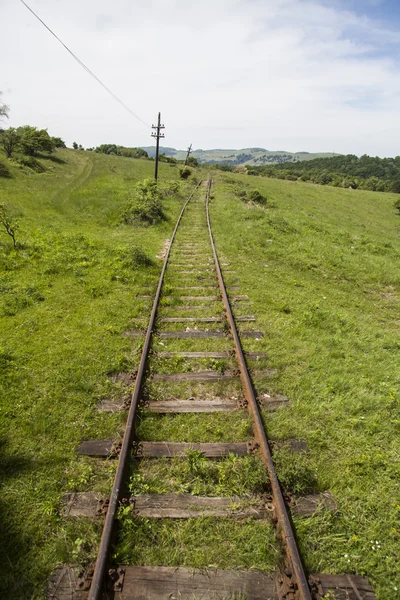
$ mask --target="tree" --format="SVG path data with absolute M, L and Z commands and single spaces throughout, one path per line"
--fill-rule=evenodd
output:
M 192 172 L 190 168 L 184 166 L 184 167 L 179 169 L 180 178 L 183 179 L 188 179 L 190 176 Z
M 0 121 L 4 120 L 4 118 L 8 118 L 9 116 L 9 106 L 4 104 L 0 101 Z M 0 98 L 2 94 L 2 92 L 1 91 L 0 94 Z
M 16 231 L 18 228 L 18 222 L 11 217 L 6 207 L 3 203 L 0 203 L 0 224 L 4 229 L 6 234 L 12 238 L 14 249 L 17 249 L 17 243 L 15 237 Z
M 78 149 L 78 145 L 74 140 L 73 145 L 73 149 L 76 150 Z
M 400 180 L 394 180 L 392 184 L 391 191 L 394 193 L 400 193 Z
M 10 128 L 0 133 L 0 142 L 4 149 L 6 153 L 7 158 L 11 158 L 14 151 L 20 140 L 20 135 L 17 129 L 13 128 Z
M 66 148 L 66 145 L 64 141 L 59 137 L 52 137 L 53 143 L 55 148 Z
M 35 127 L 26 126 L 18 128 L 21 137 L 20 144 L 23 153 L 33 157 L 39 152 L 53 152 L 55 147 L 54 140 L 48 133 L 46 129 L 39 130 Z
M 191 156 L 190 155 L 187 162 L 187 166 L 198 167 L 199 165 L 198 161 L 195 157 Z

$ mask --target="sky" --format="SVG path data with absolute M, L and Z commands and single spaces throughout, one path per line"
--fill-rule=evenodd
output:
M 392 156 L 400 155 L 400 0 L 192 0 L 25 0 L 28 4 L 61 39 L 144 123 L 138 120 L 113 99 L 72 57 L 19 0 L 0 0 L 0 89 L 3 93 L 2 101 L 10 106 L 9 126 L 28 124 L 47 129 L 51 135 L 62 137 L 70 147 L 75 140 L 86 148 L 109 142 L 132 147 L 153 145 L 150 128 L 160 110 L 165 128 L 163 145 L 183 149 L 191 143 L 196 149 L 261 147 L 271 150 L 347 153 Z

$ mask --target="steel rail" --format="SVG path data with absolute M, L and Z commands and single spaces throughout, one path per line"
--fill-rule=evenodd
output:
M 209 235 L 213 253 L 219 286 L 235 347 L 235 351 L 245 395 L 253 418 L 253 422 L 256 438 L 259 444 L 263 460 L 266 466 L 271 484 L 276 514 L 283 538 L 286 554 L 294 573 L 295 581 L 298 587 L 298 597 L 302 600 L 312 600 L 309 586 L 295 538 L 293 529 L 277 476 L 262 419 L 244 356 L 236 326 L 226 290 L 212 233 L 209 209 L 209 203 L 212 181 L 210 176 L 206 198 L 206 212 Z
M 172 245 L 180 222 L 187 206 L 196 191 L 202 182 L 200 181 L 196 186 L 183 206 L 172 234 L 170 242 L 165 258 L 153 304 L 152 310 L 138 369 L 133 392 L 119 458 L 117 469 L 115 476 L 109 504 L 104 524 L 98 553 L 90 590 L 88 600 L 100 600 L 103 592 L 103 586 L 112 540 L 115 519 L 125 472 L 132 448 L 135 418 L 140 398 L 150 344 L 153 331 L 165 273 Z

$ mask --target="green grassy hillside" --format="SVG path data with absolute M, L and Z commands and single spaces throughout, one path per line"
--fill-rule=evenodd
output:
M 213 173 L 216 182 L 211 212 L 217 247 L 235 273 L 226 276 L 228 284 L 233 278 L 240 282 L 242 292 L 250 295 L 250 305 L 237 307 L 236 314 L 255 314 L 258 328 L 265 332 L 265 339 L 244 343 L 247 350 L 265 350 L 269 358 L 269 366 L 278 372 L 257 389 L 258 393 L 280 393 L 289 396 L 290 406 L 263 415 L 271 439 L 297 438 L 307 441 L 310 452 L 295 457 L 282 453 L 277 455 L 278 475 L 287 491 L 331 491 L 340 507 L 336 514 L 322 513 L 310 519 L 294 519 L 307 567 L 314 572 L 358 573 L 367 575 L 375 587 L 380 600 L 400 598 L 400 482 L 400 351 L 400 269 L 400 217 L 392 206 L 396 195 L 329 188 L 302 183 Z M 238 190 L 257 189 L 268 198 L 267 208 L 247 204 L 237 197 Z

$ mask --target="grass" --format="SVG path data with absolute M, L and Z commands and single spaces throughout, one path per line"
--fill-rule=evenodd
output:
M 314 572 L 353 572 L 368 576 L 380 600 L 400 597 L 399 554 L 400 517 L 400 448 L 398 424 L 400 415 L 399 377 L 399 239 L 400 220 L 393 207 L 394 195 L 334 189 L 305 184 L 229 175 L 215 174 L 214 198 L 210 208 L 218 252 L 233 265 L 243 293 L 250 295 L 251 311 L 257 318 L 257 327 L 266 333 L 261 341 L 242 340 L 246 350 L 265 350 L 269 367 L 278 368 L 278 375 L 269 381 L 268 393 L 285 393 L 291 400 L 290 406 L 263 415 L 268 433 L 274 439 L 291 437 L 306 440 L 311 452 L 301 457 L 300 474 L 293 472 L 288 457 L 277 457 L 278 474 L 287 487 L 297 489 L 309 481 L 312 488 L 332 491 L 339 505 L 339 513 L 294 520 L 307 567 Z M 267 196 L 271 209 L 245 204 L 235 196 L 231 178 Z

